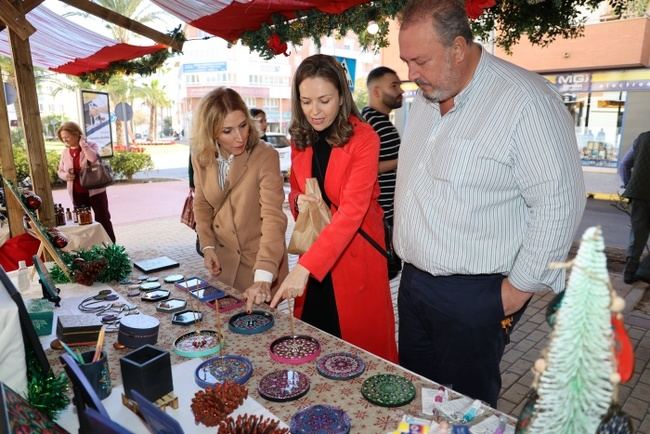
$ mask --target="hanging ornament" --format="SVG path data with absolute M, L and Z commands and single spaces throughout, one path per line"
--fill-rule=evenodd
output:
M 633 433 L 633 425 L 629 415 L 625 413 L 618 404 L 612 404 L 597 429 L 596 434 L 629 434 Z
M 496 0 L 465 0 L 465 6 L 466 12 L 468 17 L 473 20 L 478 19 L 483 13 L 485 9 L 492 7 L 496 5 Z
M 282 41 L 277 33 L 273 33 L 267 40 L 267 45 L 272 52 L 276 55 L 282 54 L 287 57 L 290 55 L 287 51 L 288 47 L 286 42 Z
M 625 329 L 622 317 L 622 315 L 618 313 L 614 313 L 611 318 L 615 341 L 615 345 L 614 350 L 617 363 L 617 371 L 620 376 L 620 382 L 625 383 L 629 381 L 633 374 L 635 361 L 634 356 L 633 347 Z
M 551 301 L 548 306 L 546 312 L 546 320 L 548 324 L 552 329 L 555 323 L 556 314 L 560 307 L 566 291 L 562 291 L 555 296 Z

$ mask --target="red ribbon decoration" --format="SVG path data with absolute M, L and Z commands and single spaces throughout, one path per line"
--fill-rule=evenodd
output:
M 286 42 L 284 42 L 280 39 L 279 34 L 273 33 L 267 41 L 267 45 L 272 52 L 276 55 L 283 54 L 288 57 L 290 53 L 287 53 L 288 46 Z
M 614 351 L 617 362 L 617 370 L 620 376 L 622 384 L 630 380 L 633 374 L 635 361 L 633 347 L 625 328 L 622 317 L 616 313 L 611 316 L 611 322 L 613 329 L 615 341 Z
M 496 0 L 465 0 L 465 7 L 467 15 L 470 19 L 474 20 L 480 17 L 485 9 L 492 7 L 496 5 Z

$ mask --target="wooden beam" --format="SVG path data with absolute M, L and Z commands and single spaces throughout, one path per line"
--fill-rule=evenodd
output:
M 23 14 L 25 15 L 33 9 L 42 3 L 45 0 L 24 0 L 21 2 L 22 10 Z M 6 26 L 4 24 L 1 20 L 0 22 L 0 31 L 4 30 Z
M 154 41 L 172 48 L 178 51 L 182 50 L 183 43 L 174 39 L 168 35 L 162 33 L 122 15 L 88 0 L 61 0 L 62 2 L 95 16 L 146 37 Z
M 10 134 L 10 128 L 7 107 L 5 103 L 6 97 L 1 78 L 0 80 L 0 163 L 2 167 L 2 174 L 4 178 L 16 183 L 16 174 L 13 151 Z M 16 236 L 25 232 L 23 224 L 23 214 L 21 206 L 12 194 L 5 194 L 8 218 L 11 236 Z
M 23 40 L 25 40 L 37 30 L 25 19 L 25 14 L 16 9 L 9 0 L 0 0 L 0 20 L 19 37 Z
M 42 202 L 39 212 L 39 219 L 45 227 L 55 226 L 54 206 L 46 157 L 42 127 L 39 109 L 29 40 L 22 40 L 12 31 L 8 28 L 16 81 L 17 89 L 22 115 L 22 126 L 25 137 L 30 167 L 30 174 L 34 190 L 40 197 Z

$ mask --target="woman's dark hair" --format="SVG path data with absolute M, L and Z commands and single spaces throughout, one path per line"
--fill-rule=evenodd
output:
M 339 110 L 333 124 L 329 128 L 328 143 L 333 146 L 343 146 L 350 138 L 353 132 L 353 128 L 349 121 L 349 116 L 354 115 L 360 118 L 360 115 L 352 97 L 348 84 L 345 72 L 340 64 L 333 56 L 318 54 L 306 58 L 299 66 L 294 76 L 292 87 L 292 121 L 289 130 L 293 141 L 298 149 L 304 149 L 314 143 L 317 138 L 317 133 L 309 123 L 302 109 L 299 88 L 304 79 L 317 77 L 327 80 L 338 90 L 341 103 Z

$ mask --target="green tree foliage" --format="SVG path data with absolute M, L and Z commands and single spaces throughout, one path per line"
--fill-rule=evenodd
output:
M 360 111 L 366 106 L 368 105 L 368 95 L 366 82 L 366 78 L 359 78 L 355 80 L 355 89 L 353 94 L 353 98 L 357 107 Z
M 153 162 L 150 155 L 146 153 L 126 152 L 116 152 L 110 161 L 110 163 L 114 176 L 118 178 L 125 178 L 129 181 L 131 181 L 135 173 L 142 171 L 146 171 L 154 169 Z
M 49 114 L 51 115 L 42 116 L 41 121 L 43 126 L 43 130 L 45 137 L 56 137 L 56 132 L 63 122 L 67 120 L 64 115 L 56 114 Z
M 30 171 L 26 148 L 21 145 L 13 145 L 14 162 L 16 171 L 17 181 L 19 182 L 30 176 Z M 46 152 L 48 175 L 51 183 L 54 184 L 62 182 L 59 178 L 57 172 L 60 159 L 60 153 L 54 150 Z

